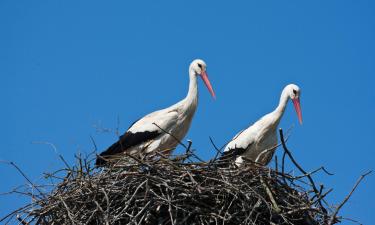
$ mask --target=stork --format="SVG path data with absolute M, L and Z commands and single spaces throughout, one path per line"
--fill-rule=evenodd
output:
M 275 150 L 276 150 L 278 141 L 277 134 L 277 127 L 286 108 L 289 98 L 293 101 L 294 105 L 300 124 L 302 124 L 302 116 L 300 104 L 300 96 L 301 92 L 299 87 L 294 84 L 289 84 L 282 91 L 279 104 L 274 111 L 264 116 L 246 129 L 241 131 L 229 142 L 225 148 L 221 159 L 227 160 L 233 157 L 237 166 L 240 166 L 243 162 L 245 158 L 253 162 L 258 163 L 266 166 L 271 160 Z
M 131 155 L 140 154 L 145 154 L 157 151 L 162 151 L 164 155 L 168 155 L 178 144 L 184 137 L 188 131 L 198 104 L 198 94 L 197 77 L 200 76 L 214 99 L 215 99 L 215 94 L 207 75 L 206 68 L 206 63 L 200 59 L 196 59 L 190 64 L 189 71 L 189 75 L 190 81 L 187 95 L 184 99 L 173 105 L 167 108 L 150 113 L 132 124 L 125 133 L 121 136 L 117 142 L 113 144 L 106 150 L 97 156 L 96 163 L 97 166 L 104 166 L 109 161 L 117 156 L 121 156 L 121 154 L 127 153 Z

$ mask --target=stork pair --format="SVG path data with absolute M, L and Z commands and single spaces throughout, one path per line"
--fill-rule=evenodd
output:
M 173 105 L 167 108 L 153 112 L 133 123 L 125 133 L 121 136 L 117 142 L 113 144 L 105 151 L 98 155 L 96 162 L 96 166 L 103 166 L 114 159 L 120 157 L 126 153 L 131 155 L 148 154 L 157 151 L 167 155 L 174 149 L 185 136 L 188 131 L 198 104 L 198 95 L 197 78 L 200 76 L 211 94 L 215 99 L 215 93 L 209 80 L 206 70 L 207 66 L 203 60 L 197 59 L 190 64 L 189 71 L 189 78 L 190 80 L 188 94 L 184 99 Z M 300 90 L 298 86 L 293 84 L 289 84 L 282 91 L 279 104 L 274 111 L 264 116 L 248 128 L 239 132 L 227 145 L 224 150 L 223 159 L 234 157 L 237 165 L 241 164 L 245 158 L 258 163 L 265 165 L 269 163 L 277 146 L 277 127 L 288 103 L 289 99 L 293 101 L 300 123 L 302 123 L 302 117 L 300 105 Z

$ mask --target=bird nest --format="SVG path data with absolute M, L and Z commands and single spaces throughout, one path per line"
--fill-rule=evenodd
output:
M 199 160 L 189 146 L 185 154 L 172 158 L 159 157 L 138 159 L 131 156 L 125 157 L 109 168 L 99 169 L 91 167 L 92 161 L 81 157 L 77 157 L 77 163 L 73 168 L 69 167 L 63 169 L 63 176 L 58 176 L 62 172 L 48 174 L 49 178 L 62 179 L 59 183 L 52 186 L 51 192 L 44 192 L 42 186 L 33 185 L 34 192 L 24 192 L 33 198 L 33 202 L 7 215 L 1 221 L 8 223 L 16 221 L 20 224 L 158 224 L 184 225 L 209 224 L 333 224 L 339 221 L 337 214 L 340 207 L 333 208 L 325 201 L 325 197 L 332 190 L 324 191 L 323 186 L 316 188 L 312 176 L 315 172 L 324 170 L 324 168 L 297 176 L 284 172 L 284 162 L 290 151 L 286 151 L 282 161 L 272 169 L 252 163 L 248 163 L 243 166 L 238 167 L 233 164 L 216 159 L 206 162 Z M 295 164 L 298 169 L 302 169 L 299 165 Z

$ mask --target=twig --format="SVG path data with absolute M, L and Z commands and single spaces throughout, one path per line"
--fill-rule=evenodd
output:
M 8 224 L 15 222 L 20 223 L 15 216 L 20 215 L 30 224 L 99 224 L 179 224 L 183 225 L 198 224 L 309 224 L 321 225 L 326 224 L 332 216 L 323 210 L 317 203 L 321 200 L 323 204 L 326 196 L 332 189 L 324 193 L 322 185 L 317 195 L 308 180 L 307 175 L 312 175 L 315 171 L 299 176 L 294 176 L 253 163 L 246 164 L 240 167 L 216 167 L 210 162 L 197 161 L 191 144 L 180 158 L 188 160 L 188 163 L 165 157 L 162 153 L 143 157 L 125 154 L 121 156 L 122 160 L 102 170 L 92 169 L 89 165 L 93 156 L 76 154 L 76 164 L 71 170 L 63 169 L 50 173 L 49 177 L 53 177 L 61 182 L 57 184 L 37 186 L 43 188 L 53 189 L 48 195 L 35 201 L 26 207 L 17 210 L 7 215 L 3 220 Z M 14 194 L 20 193 L 27 196 L 34 194 L 28 189 L 23 193 L 21 188 L 12 190 Z M 68 175 L 60 175 L 60 171 L 67 171 Z M 285 178 L 289 183 L 282 182 Z M 312 193 L 316 194 L 309 198 Z
M 151 123 L 156 126 L 160 129 L 160 130 L 174 138 L 176 141 L 186 149 L 187 149 L 187 146 L 180 141 L 182 140 L 180 140 L 172 134 L 169 132 L 160 127 L 158 124 L 154 123 Z
M 185 154 L 187 157 L 186 157 L 181 161 L 184 162 L 185 162 L 186 158 L 187 160 L 189 155 L 190 155 L 191 151 L 192 141 L 190 140 L 188 140 L 188 145 L 186 149 Z
M 287 147 L 284 139 L 283 130 L 280 128 L 279 130 L 281 142 L 282 142 L 282 145 L 285 152 L 289 157 L 295 166 L 304 174 L 306 174 L 307 177 L 310 182 L 315 193 L 315 194 L 319 196 L 319 192 L 317 188 L 316 187 L 315 183 L 310 175 L 298 164 Z M 324 207 L 320 199 L 319 199 L 318 203 L 324 212 L 328 212 L 327 211 Z
M 190 140 L 186 141 L 188 142 L 188 145 L 186 150 L 185 153 L 187 156 L 190 152 L 190 149 L 192 145 L 192 141 Z
M 94 146 L 94 151 L 96 152 L 98 149 L 95 141 L 93 137 L 90 135 L 90 138 Z
M 24 219 L 22 219 L 20 215 L 17 215 L 16 217 L 19 222 L 23 225 L 29 225 L 28 221 L 27 223 Z
M 281 210 L 277 204 L 275 200 L 271 191 L 268 186 L 264 181 L 262 177 L 260 177 L 260 180 L 268 195 L 272 203 L 274 210 L 278 213 L 282 212 L 281 211 Z
M 213 160 L 213 161 L 217 161 L 216 160 L 221 153 L 222 155 L 221 149 L 218 148 L 215 144 L 212 138 L 210 136 L 209 138 L 211 143 L 216 151 L 216 154 Z
M 361 175 L 358 179 L 354 186 L 350 192 L 345 198 L 338 206 L 335 211 L 332 215 L 330 221 L 329 220 L 329 225 L 330 225 L 334 224 L 337 218 L 336 217 L 341 208 L 342 208 L 352 195 L 358 186 L 364 178 L 368 175 L 372 173 L 372 171 L 365 172 L 367 173 Z
M 0 160 L 0 163 L 8 164 L 16 168 L 17 171 L 27 180 L 30 185 L 38 191 L 41 195 L 45 197 L 44 193 L 36 186 L 31 181 L 21 169 L 13 162 L 11 162 Z
M 60 158 L 67 168 L 69 168 L 70 171 L 71 169 L 69 165 L 62 155 L 58 152 L 57 147 L 52 143 L 44 141 L 35 141 L 31 143 L 34 144 L 42 144 L 47 145 L 51 147 L 52 147 L 52 148 L 57 156 Z
M 330 173 L 326 170 L 325 170 L 323 166 L 321 167 L 320 167 L 312 171 L 302 175 L 293 177 L 293 179 L 298 179 L 308 176 L 310 176 L 322 170 L 323 171 L 328 175 L 333 176 L 331 175 L 335 175 Z

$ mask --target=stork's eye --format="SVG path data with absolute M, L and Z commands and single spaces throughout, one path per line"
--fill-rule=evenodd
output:
M 297 93 L 298 92 L 294 89 L 293 88 L 293 92 L 296 96 Z
M 198 67 L 202 69 L 202 65 L 198 63 Z

